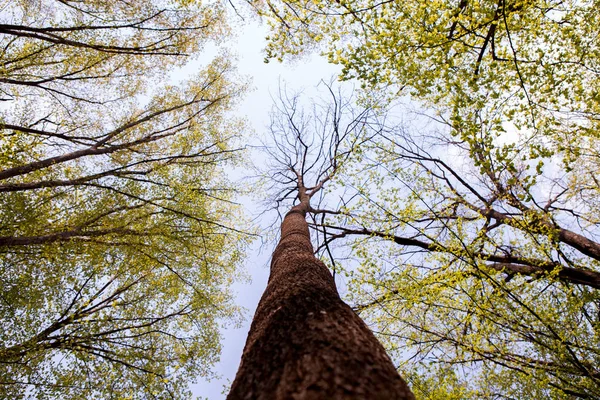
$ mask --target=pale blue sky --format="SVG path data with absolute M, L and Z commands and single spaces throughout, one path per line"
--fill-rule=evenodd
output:
M 272 106 L 271 93 L 276 93 L 280 81 L 285 82 L 291 90 L 314 87 L 322 79 L 327 79 L 338 72 L 338 68 L 329 64 L 322 58 L 315 56 L 290 63 L 282 64 L 275 61 L 265 64 L 263 51 L 267 29 L 256 20 L 247 20 L 245 27 L 240 27 L 238 37 L 225 44 L 238 58 L 238 70 L 240 74 L 251 78 L 251 84 L 254 89 L 248 93 L 236 111 L 237 115 L 247 118 L 252 129 L 260 135 L 265 129 L 269 121 L 268 114 Z M 251 283 L 234 285 L 238 303 L 247 309 L 246 318 L 242 326 L 237 329 L 230 328 L 223 331 L 223 338 L 221 360 L 214 370 L 222 377 L 209 382 L 202 381 L 192 387 L 193 393 L 198 396 L 212 400 L 224 399 L 223 387 L 233 380 L 239 364 L 252 317 L 261 295 L 266 286 L 269 272 L 268 265 L 272 249 L 269 244 L 260 249 L 261 241 L 256 241 L 250 250 L 245 265 L 246 270 L 252 279 Z M 173 72 L 172 77 L 177 80 L 195 72 L 216 54 L 217 48 L 209 47 L 200 57 L 183 68 Z M 249 214 L 255 216 L 263 205 L 247 201 L 245 205 Z

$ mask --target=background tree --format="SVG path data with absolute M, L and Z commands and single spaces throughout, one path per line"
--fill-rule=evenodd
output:
M 362 163 L 347 171 L 345 184 L 352 182 L 361 200 L 335 211 L 339 219 L 321 227 L 333 238 L 359 234 L 364 238 L 353 244 L 363 266 L 351 277 L 355 303 L 367 320 L 376 321 L 389 349 L 411 344 L 414 356 L 423 361 L 412 383 L 417 395 L 427 398 L 598 398 L 598 240 L 598 98 L 596 91 L 598 80 L 598 3 L 562 1 L 516 1 L 368 2 L 269 1 L 256 3 L 273 24 L 268 57 L 280 58 L 317 47 L 333 62 L 343 65 L 343 78 L 360 78 L 365 87 L 382 89 L 392 97 L 405 94 L 421 102 L 438 126 L 411 128 L 409 134 L 391 130 L 378 138 Z M 445 383 L 432 393 L 425 372 L 429 371 L 432 381 Z M 383 245 L 376 252 L 373 240 Z M 383 268 L 379 259 L 390 261 Z
M 305 114 L 299 105 L 297 96 L 290 97 L 280 92 L 280 102 L 272 118 L 271 131 L 273 144 L 268 153 L 276 167 L 272 176 L 282 191 L 277 203 L 295 203 L 286 214 L 281 224 L 281 237 L 272 258 L 269 282 L 259 304 L 252 323 L 238 372 L 227 399 L 286 399 L 291 398 L 314 399 L 415 399 L 406 384 L 400 377 L 384 349 L 361 319 L 340 299 L 334 279 L 324 263 L 315 258 L 306 219 L 307 214 L 317 215 L 321 212 L 311 206 L 311 199 L 318 199 L 326 184 L 335 174 L 357 144 L 377 128 L 377 115 L 369 108 L 358 110 L 327 86 L 333 103 L 321 107 L 317 104 L 311 113 Z
M 187 396 L 189 382 L 208 374 L 219 353 L 219 324 L 238 315 L 227 288 L 235 277 L 247 236 L 238 207 L 230 201 L 235 193 L 222 168 L 237 163 L 237 138 L 244 127 L 226 113 L 244 89 L 225 54 L 217 58 L 193 78 L 179 86 L 155 85 L 156 78 L 166 79 L 164 69 L 182 65 L 206 43 L 226 33 L 223 5 L 214 3 L 207 7 L 195 2 L 136 2 L 8 1 L 2 5 L 0 29 L 0 91 L 5 102 L 0 115 L 0 317 L 0 398 L 78 398 L 135 398 Z

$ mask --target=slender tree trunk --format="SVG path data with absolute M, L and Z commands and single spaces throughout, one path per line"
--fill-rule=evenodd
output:
M 261 299 L 254 317 L 244 350 L 240 366 L 228 397 L 229 400 L 248 399 L 379 399 L 383 400 L 414 399 L 413 394 L 397 372 L 390 358 L 373 334 L 356 313 L 340 299 L 333 277 L 324 264 L 314 257 L 305 215 L 310 208 L 306 198 L 286 215 L 282 224 L 280 241 L 273 254 L 268 285 Z

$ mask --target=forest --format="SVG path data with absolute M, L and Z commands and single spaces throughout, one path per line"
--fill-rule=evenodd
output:
M 186 399 L 201 396 L 193 384 L 214 377 L 229 327 L 243 325 L 249 333 L 236 377 L 227 377 L 227 399 L 600 399 L 600 180 L 600 33 L 599 0 L 336 0 L 157 0 L 0 0 L 0 399 Z M 333 77 L 311 70 L 311 82 L 278 82 L 269 101 L 258 105 L 270 118 L 265 126 L 255 126 L 239 107 L 253 93 L 253 76 L 238 72 L 246 61 L 228 48 L 241 26 L 261 26 L 261 64 L 299 65 L 316 58 L 334 65 L 339 74 Z M 257 267 L 255 248 L 272 255 L 269 281 L 240 286 Z M 259 305 L 248 303 L 239 287 L 264 293 Z

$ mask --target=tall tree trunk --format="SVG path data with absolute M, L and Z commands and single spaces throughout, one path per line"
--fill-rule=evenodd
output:
M 307 197 L 300 191 L 301 204 L 293 207 L 283 220 L 280 241 L 273 254 L 268 285 L 261 299 L 254 317 L 243 353 L 240 366 L 227 400 L 250 399 L 379 399 L 383 400 L 414 399 L 414 395 L 397 372 L 390 358 L 373 334 L 356 313 L 340 299 L 333 277 L 324 264 L 314 257 L 307 223 L 305 217 L 310 208 Z

